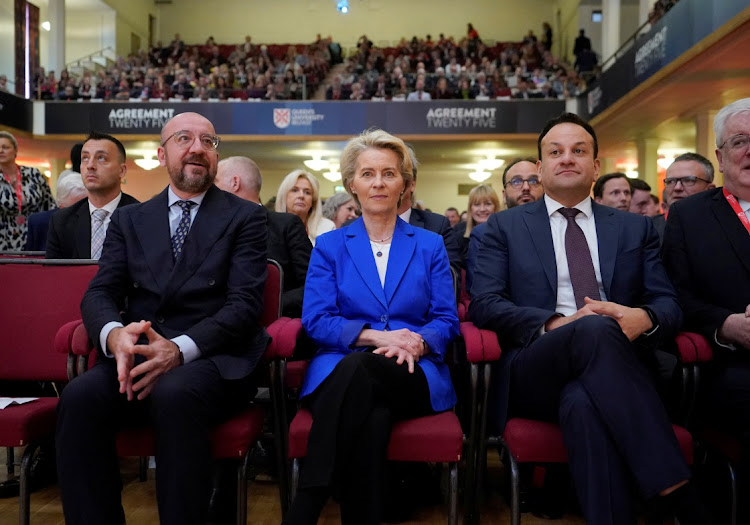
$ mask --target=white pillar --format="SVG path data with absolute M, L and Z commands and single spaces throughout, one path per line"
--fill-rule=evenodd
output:
M 620 0 L 602 0 L 602 61 L 606 61 L 616 52 L 620 45 Z
M 636 143 L 638 159 L 638 169 L 639 179 L 646 181 L 651 187 L 655 194 L 658 190 L 658 166 L 657 162 L 658 156 L 658 149 L 660 141 L 658 138 L 650 137 L 638 137 L 635 142 Z
M 49 48 L 48 54 L 49 58 L 47 71 L 51 70 L 55 71 L 55 75 L 59 78 L 61 70 L 65 68 L 65 0 L 49 0 L 48 11 L 50 25 L 49 40 L 48 38 Z

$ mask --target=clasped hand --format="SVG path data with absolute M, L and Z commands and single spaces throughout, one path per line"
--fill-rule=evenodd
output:
M 729 315 L 719 329 L 718 334 L 720 342 L 727 342 L 737 344 L 745 348 L 750 348 L 750 305 L 748 305 L 744 313 L 740 313 Z
M 397 357 L 397 362 L 399 365 L 406 362 L 411 374 L 414 370 L 414 363 L 418 362 L 419 358 L 427 352 L 427 347 L 420 334 L 407 329 L 402 329 L 390 331 L 383 331 L 367 329 L 362 331 L 358 340 L 358 344 L 365 346 L 375 346 L 376 348 L 373 353 L 383 355 L 388 358 Z
M 555 317 L 551 319 L 546 323 L 545 327 L 547 331 L 553 330 L 587 315 L 602 315 L 610 317 L 617 321 L 621 329 L 628 339 L 632 341 L 652 328 L 652 322 L 645 310 L 638 308 L 633 308 L 621 305 L 613 302 L 594 300 L 586 297 L 584 306 L 571 316 L 563 317 Z
M 165 373 L 180 364 L 180 350 L 176 344 L 160 335 L 153 329 L 149 321 L 132 322 L 126 326 L 113 329 L 107 337 L 107 346 L 116 360 L 119 389 L 120 393 L 125 394 L 130 402 L 136 394 L 138 400 L 143 400 L 150 394 L 158 378 Z M 143 355 L 147 360 L 134 367 L 134 358 L 136 354 Z M 149 342 L 145 345 L 135 344 L 143 333 Z M 133 384 L 134 378 L 143 375 L 137 382 Z

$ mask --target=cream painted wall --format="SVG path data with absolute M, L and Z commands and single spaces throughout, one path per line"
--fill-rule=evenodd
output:
M 0 48 L 6 51 L 0 54 L 0 74 L 5 74 L 9 81 L 11 91 L 15 89 L 14 84 L 10 84 L 15 78 L 15 64 L 14 53 L 10 52 L 14 47 L 14 4 L 13 0 L 0 0 Z
M 555 37 L 555 45 L 558 47 L 553 47 L 553 51 L 557 57 L 566 58 L 569 62 L 574 62 L 575 57 L 572 55 L 575 39 L 578 35 L 580 27 L 579 28 L 578 7 L 581 0 L 558 0 L 557 5 L 557 9 L 559 12 L 559 37 Z
M 257 42 L 313 42 L 317 33 L 332 36 L 345 47 L 353 46 L 360 35 L 367 34 L 376 44 L 398 41 L 401 37 L 424 36 L 429 33 L 436 40 L 440 32 L 457 37 L 466 35 L 466 24 L 471 21 L 483 39 L 518 41 L 532 28 L 538 35 L 541 31 L 541 23 L 546 20 L 553 24 L 555 0 L 527 0 L 523 2 L 490 0 L 474 0 L 470 2 L 458 2 L 451 0 L 350 0 L 350 14 L 344 15 L 337 13 L 334 0 L 286 0 L 282 2 L 249 2 L 245 0 L 222 0 L 220 9 L 213 3 L 202 0 L 181 0 L 159 6 L 159 38 L 168 43 L 178 31 L 186 43 L 203 43 L 210 34 L 219 42 L 242 42 L 247 34 Z M 123 1 L 108 0 L 113 6 Z
M 141 40 L 141 49 L 148 49 L 149 15 L 157 16 L 158 9 L 154 4 L 153 0 L 103 0 L 103 2 L 109 5 L 116 10 L 117 15 L 116 20 L 116 45 L 117 55 L 122 56 L 127 56 L 131 51 L 131 33 L 139 36 Z

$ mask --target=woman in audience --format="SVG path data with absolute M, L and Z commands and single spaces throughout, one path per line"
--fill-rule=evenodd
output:
M 16 251 L 23 250 L 26 244 L 28 216 L 32 213 L 55 208 L 55 202 L 46 178 L 35 168 L 17 165 L 16 160 L 18 149 L 18 144 L 14 136 L 6 131 L 0 131 L 0 251 Z
M 326 200 L 323 206 L 323 216 L 334 222 L 336 229 L 341 228 L 346 221 L 357 217 L 357 205 L 353 198 L 348 193 L 342 192 L 338 192 Z
M 322 216 L 322 208 L 319 193 L 319 183 L 313 175 L 303 170 L 295 170 L 285 177 L 278 189 L 275 207 L 276 212 L 288 212 L 299 216 L 305 225 L 310 240 L 314 246 L 319 235 L 335 229 L 334 222 Z
M 321 348 L 310 363 L 301 392 L 302 401 L 314 415 L 297 494 L 283 523 L 290 525 L 315 523 L 330 494 L 334 479 L 340 488 L 342 524 L 379 523 L 383 470 L 392 422 L 451 409 L 456 398 L 444 358 L 447 345 L 457 335 L 458 325 L 451 273 L 442 238 L 432 232 L 411 226 L 396 216 L 401 197 L 412 178 L 412 163 L 404 142 L 382 130 L 372 130 L 350 140 L 342 154 L 341 163 L 344 187 L 362 207 L 362 217 L 348 226 L 322 237 L 312 254 L 306 282 L 302 321 L 306 331 Z
M 494 189 L 488 185 L 483 184 L 473 188 L 469 194 L 469 201 L 468 216 L 466 222 L 461 222 L 454 227 L 457 236 L 460 240 L 461 252 L 463 260 L 466 261 L 471 233 L 472 229 L 478 225 L 486 222 L 493 213 L 500 211 L 500 204 L 498 196 Z

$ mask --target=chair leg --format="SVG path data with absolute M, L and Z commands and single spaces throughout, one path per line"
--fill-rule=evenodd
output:
M 139 456 L 139 481 L 146 482 L 148 478 L 148 469 L 150 460 L 149 456 Z
M 290 502 L 289 472 L 287 434 L 289 421 L 287 416 L 285 395 L 283 386 L 285 379 L 285 362 L 279 362 L 273 361 L 270 367 L 270 382 L 273 411 L 276 456 L 282 517 L 286 515 Z
M 511 525 L 520 525 L 521 518 L 520 505 L 520 474 L 519 465 L 511 453 L 505 442 L 500 438 L 500 443 L 503 449 L 510 465 L 511 483 Z
M 6 462 L 7 466 L 8 478 L 12 478 L 14 474 L 15 470 L 15 466 L 14 447 L 6 447 Z
M 249 462 L 250 452 L 250 448 L 248 450 L 238 465 L 237 472 L 237 487 L 236 510 L 237 525 L 247 525 L 247 495 L 248 491 L 247 474 L 247 470 Z
M 470 381 L 471 399 L 469 408 L 470 412 L 469 419 L 469 432 L 467 438 L 465 458 L 464 509 L 465 507 L 464 520 L 464 525 L 473 525 L 477 522 L 474 502 L 477 497 L 476 493 L 478 489 L 476 475 L 476 470 L 478 467 L 478 421 L 481 408 L 479 407 L 478 394 L 479 383 L 478 379 L 480 372 L 480 365 L 476 363 L 472 363 L 470 367 Z
M 290 493 L 290 497 L 291 497 L 290 501 L 294 499 L 296 495 L 296 492 L 299 480 L 300 458 L 295 458 L 292 463 L 292 471 Z
M 481 381 L 480 390 L 482 393 L 479 404 L 480 410 L 479 424 L 477 444 L 475 473 L 476 477 L 476 492 L 473 498 L 474 505 L 472 509 L 478 523 L 479 520 L 479 511 L 480 497 L 484 489 L 484 475 L 486 470 L 488 434 L 487 431 L 487 419 L 489 392 L 489 388 L 491 377 L 491 368 L 489 364 L 484 363 L 481 372 Z
M 30 468 L 34 454 L 39 447 L 39 444 L 31 444 L 27 446 L 21 461 L 19 492 L 19 525 L 29 525 L 30 521 Z
M 457 525 L 457 510 L 458 488 L 458 463 L 453 461 L 450 465 L 449 478 L 449 512 L 448 525 Z
M 727 461 L 727 465 L 729 473 L 730 479 L 730 495 L 731 499 L 730 510 L 730 525 L 737 525 L 737 497 L 738 499 L 737 488 L 736 475 L 734 467 L 730 461 Z

